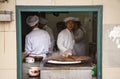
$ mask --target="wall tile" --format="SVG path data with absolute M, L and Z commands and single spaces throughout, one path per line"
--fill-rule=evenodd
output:
M 66 5 L 64 6 L 69 5 L 80 5 L 78 6 L 85 5 L 91 5 L 92 4 L 92 0 L 55 0 L 55 5 Z
M 8 55 L 4 54 L 6 55 L 2 55 L 0 58 L 0 64 L 1 62 L 0 67 L 0 69 L 16 69 L 17 67 L 16 68 L 17 64 L 17 61 L 16 63 L 17 59 L 15 54 Z
M 17 75 L 16 70 L 0 70 L 0 79 L 17 79 Z
M 4 52 L 4 32 L 0 32 L 0 57 Z
M 26 1 L 28 0 L 24 1 L 26 0 L 16 0 L 16 5 L 36 5 L 34 6 L 39 5 L 39 6 L 46 5 L 54 5 L 54 0 L 41 0 L 43 1 L 39 0 L 32 0 Z
M 103 78 L 101 79 L 120 79 L 120 74 L 119 76 L 120 70 L 120 68 L 103 68 L 103 74 L 102 72 L 103 76 L 102 75 Z
M 16 26 L 15 21 L 11 21 L 13 22 L 6 23 L 5 26 L 5 31 L 8 32 L 15 32 L 16 30 Z
M 16 51 L 16 32 L 5 32 L 5 53 L 8 54 L 17 54 L 15 53 Z
M 103 3 L 104 7 L 103 5 L 103 24 L 120 24 L 120 17 L 119 19 L 120 13 L 120 9 L 119 11 L 120 5 L 120 0 L 114 0 L 108 1 L 110 0 L 104 0 Z
M 12 68 L 16 68 L 16 64 L 17 66 L 16 61 L 17 61 L 16 54 L 16 32 L 5 32 L 5 47 L 4 45 L 5 49 L 4 51 L 5 51 L 0 57 L 0 63 L 3 63 L 1 64 L 0 65 L 1 70 L 3 68 L 4 69 L 5 68 L 9 68 L 7 69 Z
M 0 22 L 0 32 L 5 32 L 3 31 L 11 32 L 9 31 L 14 32 L 16 31 L 16 26 L 15 21 L 11 21 L 13 22 Z
M 4 22 L 0 22 L 0 32 L 6 31 L 5 30 L 5 26 Z
M 95 5 L 102 5 L 103 4 L 103 0 L 92 0 L 92 4 Z

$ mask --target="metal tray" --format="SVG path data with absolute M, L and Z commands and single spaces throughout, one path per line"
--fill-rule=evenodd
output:
M 80 61 L 60 61 L 52 60 L 48 60 L 47 63 L 56 64 L 77 64 L 82 62 Z

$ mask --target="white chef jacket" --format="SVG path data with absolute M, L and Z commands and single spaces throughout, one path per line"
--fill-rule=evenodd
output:
M 72 50 L 73 52 L 74 40 L 73 33 L 68 30 L 69 29 L 65 29 L 63 30 L 58 34 L 57 45 L 59 49 L 62 53 L 66 51 L 67 49 L 67 51 L 71 51 L 71 53 L 73 53 Z
M 43 27 L 44 30 L 48 32 L 50 37 L 51 43 L 51 49 L 50 47 L 52 53 L 55 43 L 55 42 L 52 29 L 46 25 Z
M 49 34 L 45 31 L 41 29 L 37 28 L 35 28 L 26 36 L 25 43 L 25 53 L 29 54 L 29 56 L 45 56 L 47 52 L 48 54 L 49 50 L 49 49 L 51 45 L 50 38 Z

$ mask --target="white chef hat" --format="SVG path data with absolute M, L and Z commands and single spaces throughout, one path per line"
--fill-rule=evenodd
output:
M 77 18 L 76 16 L 75 21 L 80 21 L 78 17 Z
M 26 22 L 29 26 L 33 27 L 32 26 L 36 25 L 39 21 L 39 17 L 35 15 L 33 16 L 28 16 L 26 20 Z
M 68 22 L 67 21 L 71 20 L 75 21 L 75 18 L 73 17 L 68 17 L 64 19 L 64 22 Z
M 44 18 L 40 17 L 39 20 L 40 23 L 43 24 L 47 24 L 49 22 Z

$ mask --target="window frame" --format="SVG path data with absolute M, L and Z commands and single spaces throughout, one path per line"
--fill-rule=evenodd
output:
M 98 16 L 97 23 L 97 79 L 102 79 L 102 18 L 103 6 L 101 5 L 97 5 L 99 6 L 16 6 L 16 29 L 17 45 L 17 79 L 22 79 L 22 53 L 21 55 L 22 51 L 22 40 L 21 31 L 22 33 L 21 28 L 22 27 L 21 24 L 22 26 L 21 21 L 21 12 L 25 11 L 26 12 L 32 12 L 30 11 L 35 12 L 35 11 L 46 12 L 67 12 L 65 11 L 75 12 L 90 11 L 94 11 L 98 12 L 97 18 Z

